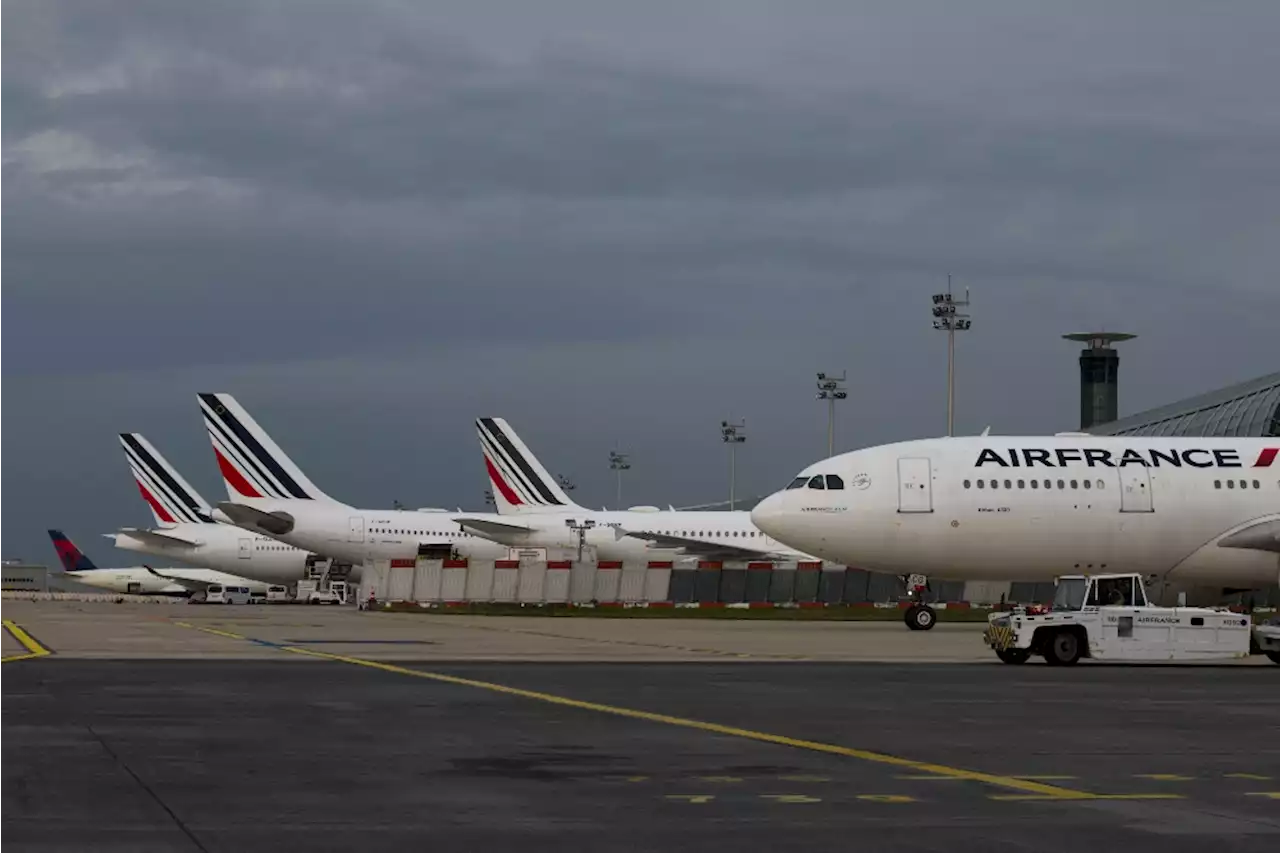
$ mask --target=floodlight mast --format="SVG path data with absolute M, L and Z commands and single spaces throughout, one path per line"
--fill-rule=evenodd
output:
M 597 525 L 593 519 L 586 519 L 579 524 L 575 518 L 570 518 L 565 520 L 566 527 L 576 533 L 578 539 L 577 554 L 577 562 L 581 563 L 585 544 L 585 540 L 588 532 Z
M 964 299 L 957 299 L 952 295 L 951 276 L 948 274 L 948 287 L 947 292 L 933 295 L 932 300 L 933 326 L 935 330 L 943 330 L 948 333 L 947 380 L 947 436 L 954 436 L 954 420 L 955 332 L 966 331 L 971 328 L 971 315 L 959 309 L 968 309 L 970 303 L 968 287 Z
M 616 475 L 616 508 L 622 510 L 622 484 L 623 472 L 630 469 L 629 454 L 616 451 L 610 451 L 609 457 L 610 469 L 614 471 Z
M 842 371 L 838 377 L 829 375 L 823 372 L 817 373 L 817 386 L 819 391 L 815 398 L 828 401 L 828 432 L 827 453 L 828 457 L 834 456 L 835 405 L 837 400 L 843 400 L 847 398 L 847 391 L 843 388 L 846 380 L 846 372 Z
M 746 441 L 745 428 L 745 419 L 735 423 L 727 421 L 721 421 L 721 427 L 722 441 L 729 445 L 730 455 L 730 491 L 729 508 L 732 512 L 735 508 L 736 492 L 736 449 L 738 445 Z

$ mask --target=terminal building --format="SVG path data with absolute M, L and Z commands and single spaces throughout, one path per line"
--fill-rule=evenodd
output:
M 1084 431 L 1098 435 L 1172 437 L 1265 437 L 1280 436 L 1280 371 L 1218 390 L 1129 416 L 1086 427 Z

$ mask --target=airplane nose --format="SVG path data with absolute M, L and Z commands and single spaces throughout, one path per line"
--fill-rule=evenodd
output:
M 777 538 L 776 533 L 780 522 L 784 514 L 784 499 L 782 493 L 776 493 L 767 497 L 756 505 L 752 510 L 750 515 L 752 523 L 759 529 L 773 538 Z

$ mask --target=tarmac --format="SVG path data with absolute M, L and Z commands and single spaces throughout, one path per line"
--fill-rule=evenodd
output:
M 898 624 L 554 619 L 363 613 L 348 608 L 172 606 L 6 601 L 3 684 L 3 833 L 15 850 L 273 851 L 278 850 L 646 850 L 711 849 L 953 851 L 1272 851 L 1280 844 L 1280 670 L 1273 665 L 1010 667 L 995 663 L 974 625 L 940 625 L 931 632 L 910 632 Z

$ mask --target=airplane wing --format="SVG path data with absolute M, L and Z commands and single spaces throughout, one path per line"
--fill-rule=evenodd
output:
M 204 593 L 211 583 L 207 582 L 172 576 L 164 574 L 154 569 L 150 566 L 144 564 L 143 567 L 151 574 L 165 581 L 175 584 L 184 588 L 193 593 Z
M 488 519 L 482 519 L 462 517 L 454 520 L 464 528 L 473 530 L 481 535 L 490 534 L 507 534 L 532 532 L 534 528 L 520 524 L 508 522 L 501 522 Z
M 163 547 L 171 547 L 176 546 L 194 549 L 202 543 L 181 537 L 152 530 L 129 528 L 122 528 L 118 534 L 103 534 L 106 538 L 115 539 L 117 535 L 124 535 L 142 542 Z
M 775 552 L 741 546 L 706 542 L 699 540 L 650 532 L 637 532 L 625 531 L 625 535 L 650 542 L 660 548 L 681 549 L 690 555 L 709 560 L 721 559 L 738 560 L 771 560 L 777 557 Z

